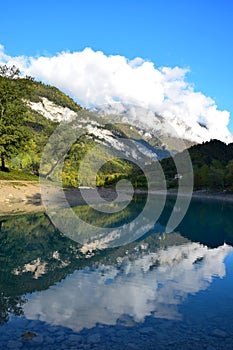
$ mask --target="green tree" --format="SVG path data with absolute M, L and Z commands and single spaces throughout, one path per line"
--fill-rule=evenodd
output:
M 222 190 L 224 187 L 224 171 L 221 169 L 213 168 L 215 167 L 211 166 L 208 174 L 208 178 L 207 185 L 210 190 Z
M 20 151 L 29 138 L 29 134 L 27 133 L 23 123 L 26 114 L 27 108 L 24 100 L 29 96 L 30 90 L 30 83 L 33 79 L 29 77 L 24 78 L 20 78 L 20 71 L 15 66 L 9 67 L 5 65 L 0 67 L 0 149 L 1 169 L 6 170 L 5 160 L 11 158 L 20 152 Z
M 226 174 L 225 176 L 226 186 L 229 190 L 233 190 L 233 160 L 230 160 L 227 165 L 226 168 Z
M 201 167 L 200 172 L 200 176 L 201 188 L 205 188 L 205 189 L 207 188 L 208 178 L 209 172 L 209 168 L 207 164 L 205 164 Z

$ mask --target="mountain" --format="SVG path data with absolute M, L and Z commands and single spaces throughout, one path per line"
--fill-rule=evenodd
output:
M 13 67 L 9 72 L 8 67 L 3 67 L 4 75 L 0 75 L 0 96 L 4 119 L 0 126 L 1 141 L 0 146 L 0 153 L 2 160 L 2 170 L 9 168 L 38 174 L 41 160 L 50 137 L 57 130 L 56 146 L 48 160 L 47 167 L 42 175 L 46 177 L 56 176 L 56 167 L 65 157 L 62 175 L 64 184 L 75 186 L 81 185 L 90 187 L 93 170 L 91 166 L 95 167 L 100 163 L 101 167 L 97 175 L 97 185 L 110 184 L 118 179 L 136 175 L 141 177 L 142 171 L 135 161 L 143 165 L 148 162 L 170 156 L 169 148 L 157 137 L 148 133 L 146 129 L 126 123 L 123 117 L 114 118 L 106 117 L 84 109 L 57 88 L 40 83 L 28 78 L 20 78 L 18 70 Z M 67 149 L 69 135 L 72 130 L 79 131 L 77 136 Z M 87 154 L 86 162 L 81 179 L 77 179 L 77 172 Z M 66 135 L 59 134 L 59 122 L 67 128 Z M 66 150 L 65 154 L 59 153 L 63 145 Z M 20 102 L 20 109 L 16 106 Z M 12 119 L 10 123 L 8 116 Z M 176 152 L 175 148 L 172 152 Z
M 231 135 L 229 131 L 222 133 L 220 129 L 216 129 L 210 122 L 203 122 L 200 115 L 200 121 L 196 121 L 195 118 L 190 117 L 188 112 L 183 114 L 185 115 L 178 115 L 174 110 L 174 113 L 158 114 L 155 110 L 151 110 L 135 105 L 128 105 L 118 101 L 116 102 L 107 104 L 95 109 L 98 114 L 108 116 L 114 115 L 117 116 L 121 116 L 128 123 L 137 125 L 144 129 L 146 129 L 149 134 L 157 136 L 165 143 L 170 143 L 174 144 L 175 139 L 183 139 L 189 148 L 193 144 L 209 141 L 212 139 L 218 139 L 226 143 L 230 143 L 233 142 L 233 135 Z M 215 111 L 214 108 L 212 118 L 215 119 Z M 191 115 L 193 111 L 189 111 Z
M 186 141 L 186 143 L 180 142 L 175 138 L 169 137 L 168 134 L 161 136 L 158 132 L 151 130 L 149 132 L 147 127 L 141 123 L 134 124 L 130 124 L 127 118 L 127 110 L 125 115 L 105 115 L 96 110 L 85 110 L 57 88 L 33 81 L 31 86 L 30 93 L 26 101 L 28 109 L 27 117 L 23 122 L 32 137 L 30 142 L 26 148 L 26 152 L 22 152 L 15 157 L 12 161 L 12 166 L 28 171 L 38 172 L 40 160 L 45 146 L 48 141 L 49 137 L 56 128 L 60 122 L 67 123 L 73 127 L 81 130 L 81 137 L 74 146 L 68 151 L 64 167 L 64 180 L 66 184 L 75 186 L 80 185 L 90 185 L 90 170 L 89 163 L 84 170 L 84 174 L 78 183 L 77 178 L 77 170 L 85 154 L 95 147 L 95 156 L 100 158 L 104 164 L 109 156 L 105 151 L 106 149 L 115 154 L 116 160 L 111 160 L 101 168 L 100 174 L 97 181 L 99 185 L 106 184 L 106 176 L 108 185 L 120 178 L 124 178 L 133 174 L 142 175 L 141 169 L 133 164 L 135 160 L 142 164 L 168 157 L 185 148 L 192 143 Z M 122 160 L 124 154 L 128 160 Z M 104 145 L 105 150 L 99 148 Z M 48 174 L 51 170 L 48 168 Z
M 181 151 L 178 141 L 176 144 L 176 137 L 169 136 L 168 131 L 163 134 L 155 128 L 151 130 L 148 125 L 143 125 L 143 123 L 130 122 L 127 109 L 124 114 L 110 114 L 106 115 L 105 112 L 95 109 L 89 111 L 82 109 L 79 105 L 75 104 L 73 100 L 69 99 L 71 103 L 68 103 L 68 96 L 66 103 L 59 98 L 55 98 L 54 94 L 50 94 L 50 89 L 54 90 L 54 87 L 47 86 L 43 85 L 45 90 L 39 89 L 37 88 L 38 84 L 37 83 L 36 90 L 37 96 L 28 101 L 28 105 L 32 111 L 37 113 L 52 121 L 58 122 L 65 121 L 69 122 L 76 117 L 78 112 L 85 111 L 85 112 L 79 114 L 78 121 L 83 125 L 87 116 L 89 120 L 88 132 L 93 134 L 97 138 L 103 137 L 112 144 L 113 138 L 127 138 L 139 142 L 141 146 L 157 159 L 161 159 L 170 155 L 169 152 Z M 191 142 L 185 139 L 185 144 L 182 148 L 191 146 L 195 142 Z M 55 90 L 57 94 L 60 94 L 59 90 Z
M 92 172 L 96 177 L 96 185 L 111 185 L 123 178 L 129 178 L 140 187 L 146 187 L 146 181 L 143 175 L 142 167 L 151 165 L 151 162 L 163 159 L 162 164 L 167 179 L 172 187 L 178 183 L 174 179 L 177 172 L 170 157 L 181 153 L 184 149 L 189 148 L 194 167 L 196 188 L 203 188 L 209 180 L 211 173 L 215 172 L 227 188 L 232 188 L 231 179 L 232 143 L 228 145 L 218 140 L 200 144 L 192 140 L 201 140 L 204 133 L 208 133 L 208 127 L 200 123 L 196 130 L 201 130 L 199 139 L 195 137 L 187 123 L 183 122 L 178 124 L 174 121 L 168 120 L 157 114 L 139 107 L 122 105 L 118 103 L 100 109 L 96 108 L 89 110 L 84 109 L 71 98 L 57 88 L 29 79 L 13 79 L 1 76 L 1 82 L 5 83 L 10 81 L 14 81 L 14 91 L 25 89 L 24 100 L 26 111 L 23 120 L 23 125 L 26 131 L 27 139 L 22 147 L 7 160 L 9 168 L 38 174 L 42 155 L 50 137 L 59 125 L 60 121 L 74 130 L 79 130 L 79 135 L 64 155 L 60 153 L 60 158 L 65 157 L 62 175 L 64 184 L 75 186 L 81 185 L 86 186 L 93 185 Z M 56 154 L 66 143 L 66 138 L 62 139 L 62 135 L 58 135 L 56 142 L 55 157 L 51 156 L 46 169 L 44 176 L 49 177 L 53 173 L 56 180 L 56 167 L 59 162 L 56 158 Z M 82 164 L 82 176 L 77 179 L 77 174 Z M 185 135 L 185 139 L 181 139 L 177 136 L 180 134 Z M 98 164 L 101 165 L 98 172 L 94 172 Z

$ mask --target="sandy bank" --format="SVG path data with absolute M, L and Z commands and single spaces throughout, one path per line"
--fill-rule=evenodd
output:
M 17 214 L 22 213 L 28 213 L 40 211 L 44 211 L 45 209 L 41 200 L 41 190 L 39 182 L 27 181 L 14 181 L 0 180 L 0 216 Z M 62 189 L 57 191 L 51 186 L 47 185 L 43 189 L 51 204 L 55 208 L 62 206 L 67 206 L 67 200 L 71 207 L 86 204 L 79 189 L 75 188 L 69 188 L 64 190 L 65 198 L 64 198 Z M 116 194 L 114 190 L 110 188 L 106 189 L 103 188 L 98 190 L 99 196 L 101 197 L 96 196 L 96 189 L 88 188 L 84 189 L 85 195 L 85 199 L 92 204 L 97 204 L 109 202 L 116 199 Z M 129 194 L 121 193 L 117 200 L 119 202 L 127 200 L 130 200 Z
M 43 211 L 44 209 L 41 203 L 40 186 L 39 182 L 27 181 L 16 181 L 0 180 L 0 216 L 11 214 L 23 213 L 27 213 L 38 211 Z

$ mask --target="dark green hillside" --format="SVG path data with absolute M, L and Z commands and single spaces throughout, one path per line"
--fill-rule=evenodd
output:
M 189 153 L 192 161 L 194 174 L 194 190 L 233 190 L 233 143 L 228 145 L 218 140 L 212 140 L 201 144 L 192 146 L 189 150 Z M 169 187 L 175 187 L 178 185 L 178 180 L 173 180 L 177 172 L 173 161 L 170 157 L 169 159 L 163 159 L 162 164 Z M 176 157 L 182 157 L 182 153 L 175 156 Z
M 213 160 L 218 161 L 225 167 L 228 163 L 233 157 L 233 143 L 227 145 L 224 143 L 218 140 L 212 140 L 209 142 L 207 142 L 200 144 L 192 146 L 189 150 L 189 152 L 193 162 L 193 165 L 199 167 L 199 166 L 203 166 L 205 164 L 209 166 L 210 166 L 213 161 Z

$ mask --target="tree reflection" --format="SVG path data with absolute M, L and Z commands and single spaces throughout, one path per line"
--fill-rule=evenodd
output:
M 23 314 L 23 310 L 22 306 L 24 305 L 27 300 L 24 296 L 8 296 L 4 295 L 4 291 L 2 290 L 1 289 L 0 296 L 0 325 L 2 325 L 8 321 L 11 314 L 13 314 L 16 316 L 22 316 Z

